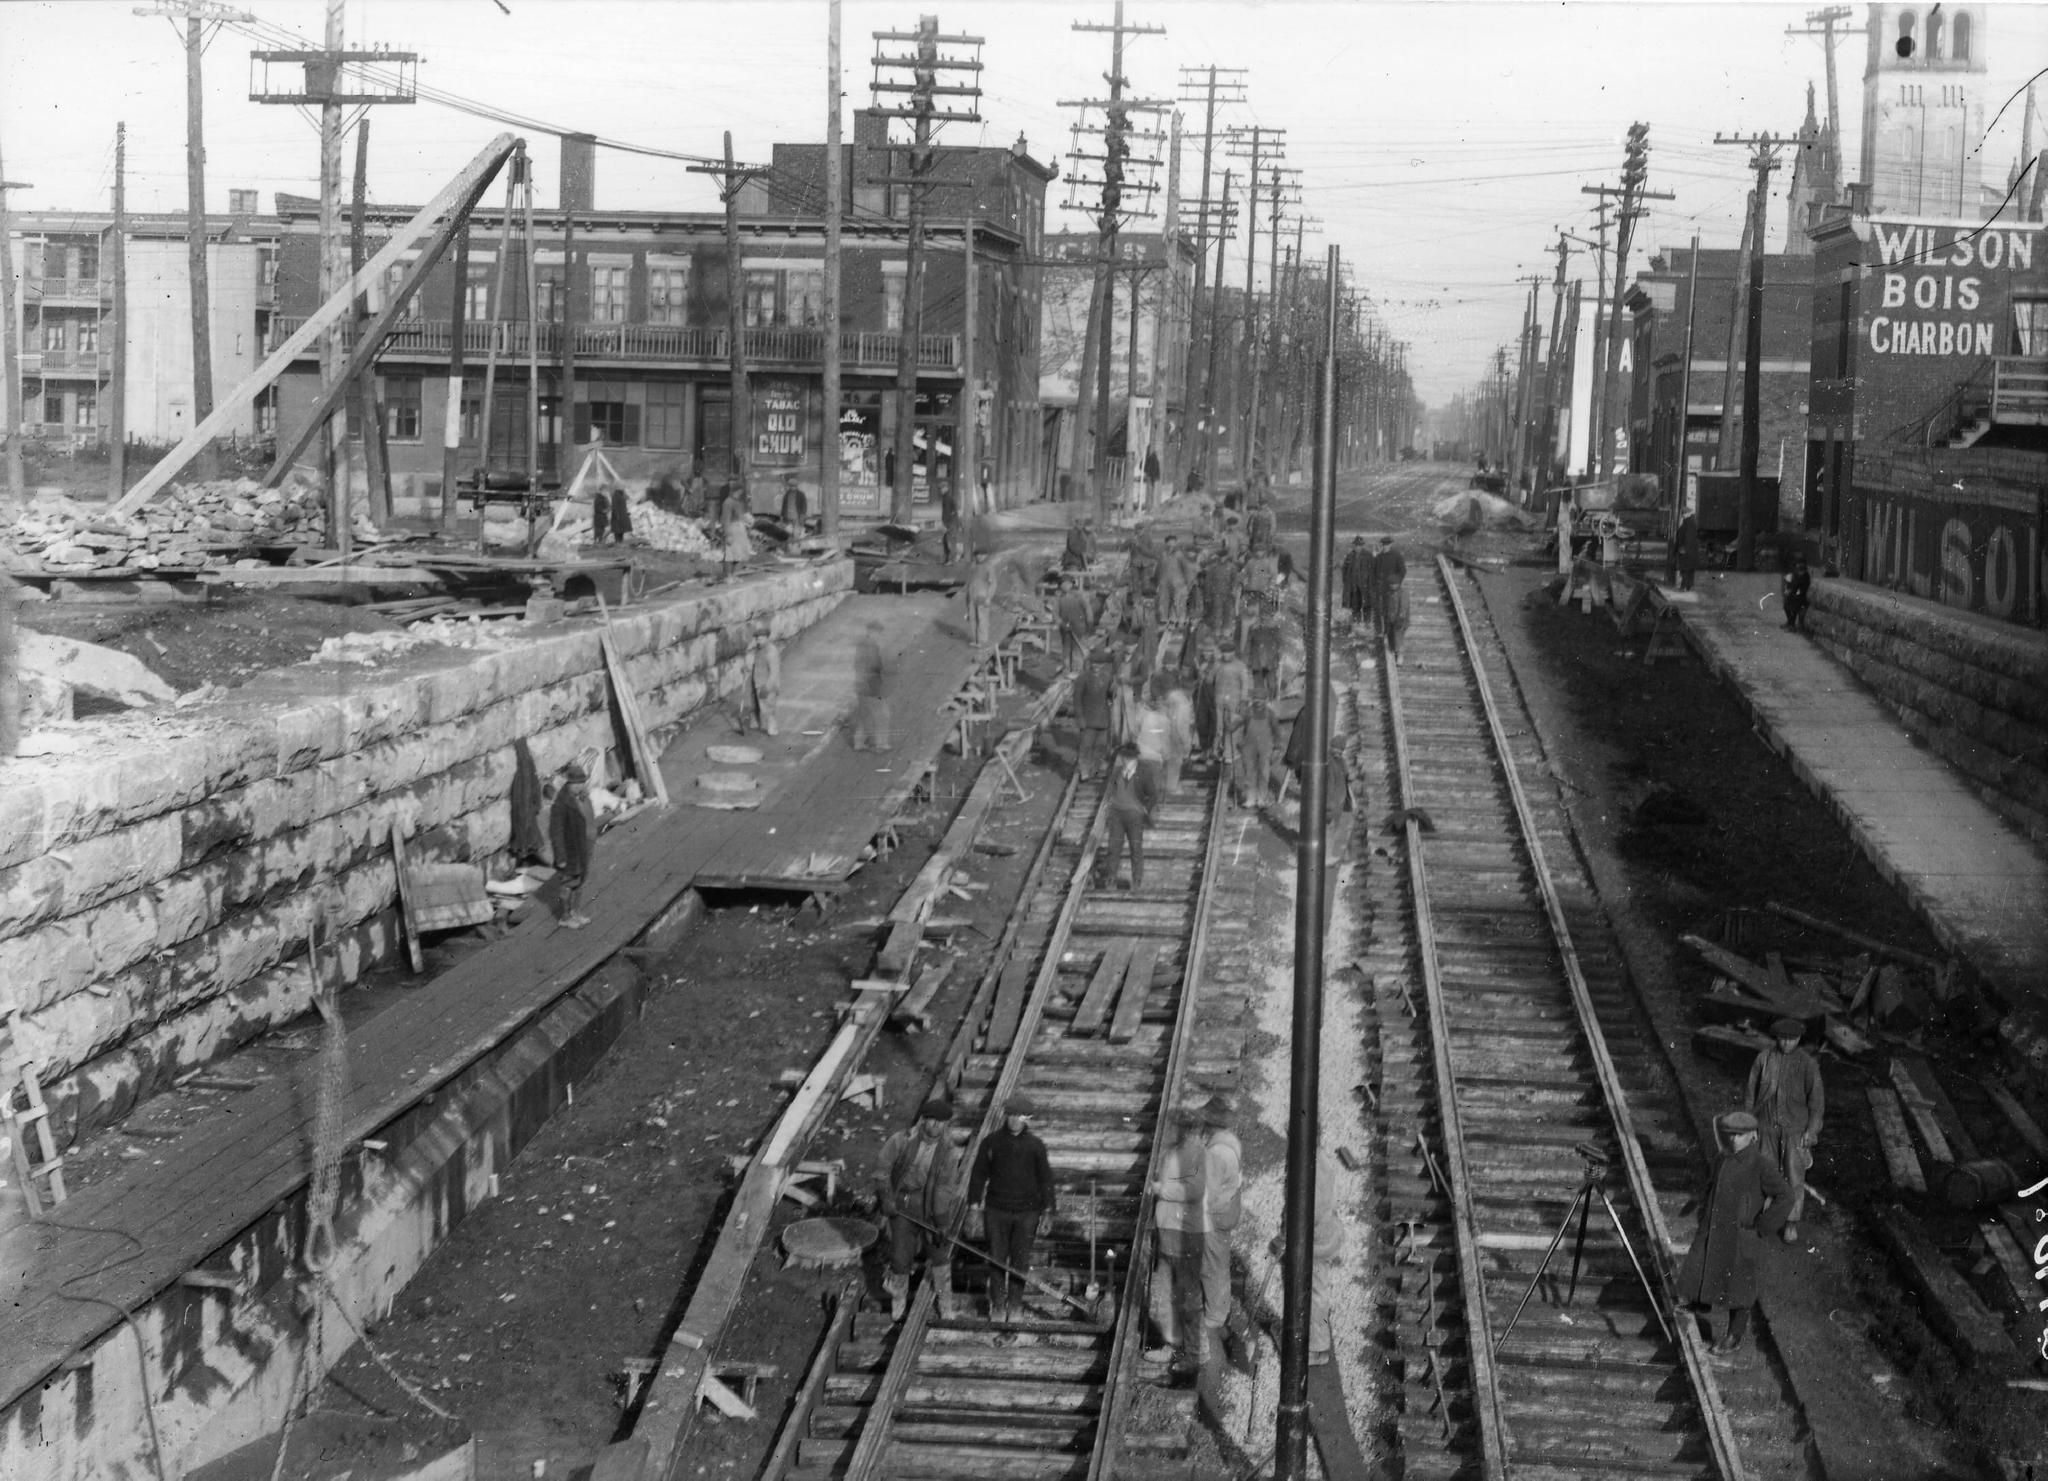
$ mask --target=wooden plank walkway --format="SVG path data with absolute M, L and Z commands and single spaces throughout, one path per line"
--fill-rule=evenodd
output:
M 940 706 L 969 674 L 973 654 L 963 640 L 935 629 L 936 599 L 854 597 L 792 645 L 784 666 L 785 689 L 816 685 L 785 708 L 813 716 L 851 708 L 851 646 L 868 620 L 882 620 L 884 647 L 899 649 L 896 751 L 885 757 L 853 753 L 836 733 L 814 738 L 761 810 L 734 812 L 689 807 L 647 812 L 601 838 L 584 908 L 590 927 L 563 932 L 544 910 L 353 1030 L 343 1132 L 350 1143 L 368 1136 L 539 1016 L 639 934 L 703 874 L 786 867 L 819 839 L 847 857 L 830 878 L 843 883 L 864 843 L 885 822 L 953 728 Z M 106 1308 L 59 1295 L 61 1287 L 135 1311 L 301 1186 L 308 1176 L 307 1117 L 292 1076 L 281 1076 L 231 1099 L 151 1162 L 77 1193 L 63 1208 L 63 1223 L 97 1231 L 86 1235 L 28 1222 L 0 1233 L 0 1407 L 33 1386 L 117 1321 Z M 675 797 L 695 796 L 695 773 L 710 765 L 694 732 L 662 764 Z

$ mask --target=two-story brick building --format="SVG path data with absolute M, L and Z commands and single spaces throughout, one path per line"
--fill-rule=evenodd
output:
M 2048 481 L 2048 226 L 2014 221 L 1886 219 L 1841 215 L 1824 224 L 1816 238 L 1806 527 L 1846 575 L 2014 621 L 2044 621 L 2044 494 Z
M 728 294 L 739 289 L 751 422 L 739 431 L 751 478 L 774 485 L 786 474 L 816 492 L 825 455 L 841 458 L 842 509 L 852 514 L 884 512 L 897 415 L 896 376 L 907 267 L 907 202 L 902 191 L 863 183 L 882 172 L 879 121 L 862 116 L 843 154 L 848 208 L 841 224 L 840 407 L 822 406 L 824 244 L 822 146 L 776 146 L 772 170 L 741 197 L 739 263 L 729 261 L 722 213 L 600 210 L 591 203 L 589 153 L 565 148 L 562 196 L 574 218 L 572 261 L 565 258 L 565 208 L 537 212 L 533 302 L 526 295 L 527 251 L 518 223 L 504 248 L 499 208 L 473 213 L 465 300 L 465 375 L 457 426 L 464 469 L 524 470 L 529 354 L 539 358 L 538 460 L 545 479 L 570 477 L 574 455 L 564 450 L 565 324 L 575 315 L 569 426 L 579 444 L 601 434 L 609 458 L 632 480 L 701 469 L 716 481 L 728 469 L 733 436 L 728 358 Z M 979 486 L 952 466 L 957 417 L 972 413 L 994 501 L 1012 503 L 1036 482 L 1037 244 L 1049 171 L 1021 149 L 939 149 L 930 204 L 917 368 L 917 484 L 924 499 L 936 480 Z M 452 251 L 430 273 L 377 363 L 385 432 L 397 498 L 439 498 L 455 265 Z M 318 207 L 313 199 L 280 195 L 279 338 L 292 332 L 317 303 Z M 302 423 L 319 391 L 318 365 L 309 353 L 280 379 L 279 424 L 286 433 Z M 391 206 L 371 212 L 366 234 L 373 252 L 411 209 Z M 490 426 L 482 406 L 486 362 L 495 341 L 498 351 Z

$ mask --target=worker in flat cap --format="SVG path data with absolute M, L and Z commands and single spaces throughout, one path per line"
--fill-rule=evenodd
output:
M 1726 1113 L 1716 1123 L 1721 1149 L 1698 1207 L 1699 1226 L 1679 1273 L 1678 1299 L 1709 1311 L 1709 1336 L 1716 1334 L 1711 1355 L 1717 1364 L 1730 1366 L 1746 1334 L 1752 1309 L 1758 1299 L 1762 1240 L 1782 1227 L 1791 1201 L 1791 1187 L 1758 1146 L 1758 1118 L 1745 1110 Z
M 1054 1188 L 1046 1145 L 1029 1127 L 1037 1109 L 1029 1097 L 1016 1092 L 1004 1104 L 1002 1126 L 983 1139 L 974 1160 L 969 1182 L 970 1238 L 985 1235 L 992 1267 L 988 1291 L 988 1316 L 992 1324 L 1006 1325 L 1025 1314 L 1023 1275 L 1029 1272 L 1035 1239 L 1046 1231 L 1054 1201 Z
M 1772 1044 L 1757 1055 L 1748 1077 L 1743 1105 L 1756 1117 L 1762 1154 L 1784 1175 L 1793 1192 L 1782 1235 L 1785 1244 L 1797 1243 L 1806 1190 L 1806 1177 L 1821 1130 L 1825 1104 L 1823 1079 L 1816 1059 L 1800 1046 L 1806 1027 L 1801 1020 L 1787 1016 L 1771 1024 Z
M 926 1261 L 928 1277 L 938 1294 L 939 1315 L 946 1318 L 957 1314 L 957 1301 L 952 1291 L 949 1246 L 935 1231 L 945 1230 L 957 1200 L 963 1154 L 951 1135 L 952 1107 L 944 1098 L 932 1097 L 921 1106 L 916 1125 L 891 1135 L 882 1152 L 877 1202 L 888 1221 L 890 1267 L 883 1284 L 891 1302 L 891 1321 L 901 1320 L 907 1310 L 910 1278 L 921 1255 Z
M 580 896 L 592 864 L 598 827 L 588 792 L 589 773 L 579 761 L 572 761 L 563 771 L 563 783 L 550 809 L 550 839 L 554 864 L 563 885 L 558 924 L 573 931 L 589 925 L 589 918 L 580 911 Z
M 1242 1219 L 1242 1145 L 1234 1130 L 1235 1110 L 1227 1096 L 1215 1095 L 1201 1107 L 1202 1139 L 1205 1147 L 1204 1186 L 1205 1239 L 1201 1269 L 1202 1321 L 1206 1336 L 1203 1346 L 1204 1355 L 1212 1360 L 1224 1351 L 1223 1335 L 1231 1313 L 1231 1254 L 1234 1235 Z

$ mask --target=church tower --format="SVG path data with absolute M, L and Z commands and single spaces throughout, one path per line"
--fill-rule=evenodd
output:
M 1818 226 L 1824 210 L 1840 201 L 1838 170 L 1839 153 L 1832 122 L 1823 124 L 1816 118 L 1814 88 L 1808 83 L 1806 116 L 1798 135 L 1787 196 L 1786 254 L 1812 256 L 1812 233 Z
M 1864 84 L 1860 174 L 1870 214 L 1977 220 L 1983 217 L 1981 154 L 1973 147 L 1983 134 L 1986 30 L 1984 5 L 1870 4 L 1866 24 L 1868 52 Z

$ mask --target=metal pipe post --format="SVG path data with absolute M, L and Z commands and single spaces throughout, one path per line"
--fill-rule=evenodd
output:
M 1328 249 L 1323 356 L 1316 403 L 1315 458 L 1311 505 L 1306 638 L 1307 697 L 1303 715 L 1311 739 L 1302 768 L 1296 891 L 1291 1071 L 1286 1163 L 1280 1387 L 1276 1419 L 1276 1475 L 1279 1481 L 1303 1481 L 1307 1476 L 1307 1379 L 1319 1121 L 1320 1040 L 1323 986 L 1325 828 L 1331 724 L 1329 697 L 1332 550 L 1334 546 L 1337 316 L 1340 251 Z

